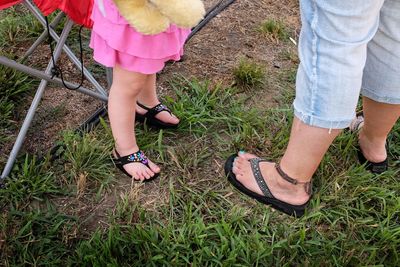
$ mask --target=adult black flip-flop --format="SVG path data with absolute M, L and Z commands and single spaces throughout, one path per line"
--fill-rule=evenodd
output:
M 234 160 L 238 156 L 235 154 L 228 158 L 225 164 L 225 172 L 227 176 L 229 182 L 237 189 L 241 192 L 250 197 L 264 204 L 269 205 L 274 208 L 287 214 L 292 216 L 299 217 L 303 216 L 309 201 L 304 204 L 300 205 L 293 205 L 279 200 L 274 197 L 270 191 L 261 173 L 259 166 L 260 162 L 270 162 L 259 158 L 249 159 L 254 177 L 257 183 L 264 195 L 261 195 L 254 192 L 245 187 L 241 182 L 237 180 L 236 175 L 232 172 Z

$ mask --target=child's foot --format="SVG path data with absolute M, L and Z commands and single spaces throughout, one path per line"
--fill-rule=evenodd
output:
M 168 111 L 168 107 L 155 115 L 154 118 L 162 122 L 162 123 L 174 125 L 178 125 L 180 121 L 173 113 Z M 152 101 L 148 103 L 146 102 L 139 102 L 136 107 L 136 113 L 145 116 L 146 113 L 151 109 L 157 106 L 157 105 L 161 103 L 157 99 L 156 101 Z M 146 111 L 145 107 L 146 108 L 148 109 Z
M 113 150 L 114 161 L 117 167 L 126 174 L 131 177 L 135 180 L 140 181 L 144 181 L 151 180 L 157 176 L 160 172 L 160 168 L 146 157 L 143 152 L 136 148 L 129 150 L 124 150 L 120 149 L 119 151 Z

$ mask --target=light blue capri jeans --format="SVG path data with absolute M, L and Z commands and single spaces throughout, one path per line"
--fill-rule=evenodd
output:
M 393 104 L 400 104 L 400 0 L 300 0 L 302 25 L 299 43 L 299 51 L 300 63 L 297 75 L 296 88 L 296 97 L 294 103 L 295 116 L 308 125 L 324 128 L 335 129 L 347 128 L 354 117 L 360 91 L 362 95 L 378 102 Z

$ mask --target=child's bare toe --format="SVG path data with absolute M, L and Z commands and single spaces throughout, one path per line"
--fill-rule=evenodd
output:
M 143 170 L 143 176 L 146 178 L 144 179 L 149 179 L 153 177 L 154 175 L 154 174 L 147 166 L 145 170 Z
M 155 174 L 160 172 L 160 168 L 155 164 L 149 160 L 149 162 L 148 162 L 150 170 Z
M 138 175 L 138 179 L 142 180 L 142 182 L 145 178 L 145 177 L 141 171 L 140 171 L 136 174 Z
M 179 123 L 179 119 L 173 114 L 171 114 L 168 112 L 161 112 L 155 116 L 157 117 L 156 118 L 166 123 L 177 124 Z
M 131 173 L 133 179 L 136 180 L 140 180 L 140 175 L 137 171 L 131 172 L 127 171 L 130 173 Z
M 152 169 L 147 168 L 146 172 L 146 176 L 147 175 L 150 177 L 145 177 L 148 179 L 154 176 L 156 174 L 152 171 L 150 170 Z

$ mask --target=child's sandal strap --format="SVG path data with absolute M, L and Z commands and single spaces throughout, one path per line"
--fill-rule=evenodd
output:
M 136 162 L 141 163 L 147 166 L 149 161 L 148 160 L 143 151 L 140 150 L 136 152 L 123 157 L 119 156 L 118 152 L 116 152 L 118 158 L 116 161 L 122 165 L 122 166 L 130 163 L 134 163 Z
M 165 111 L 171 114 L 172 114 L 172 112 L 168 107 L 161 103 L 160 103 L 155 106 L 151 108 L 149 108 L 145 106 L 138 102 L 137 101 L 138 106 L 139 106 L 147 111 L 148 112 L 144 115 L 147 117 L 154 117 L 159 113 L 163 111 Z
M 286 174 L 282 169 L 279 163 L 277 163 L 276 162 L 275 167 L 279 175 L 285 180 L 290 183 L 295 185 L 300 184 L 304 184 L 304 188 L 306 193 L 309 195 L 313 194 L 312 193 L 312 181 L 305 182 L 301 182 L 296 179 L 293 178 Z

